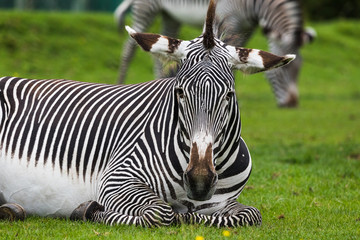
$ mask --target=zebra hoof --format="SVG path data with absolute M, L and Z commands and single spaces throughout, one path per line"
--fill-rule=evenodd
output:
M 1 206 L 0 207 L 0 220 L 4 220 L 15 221 L 19 220 L 23 221 L 25 219 L 26 215 L 25 211 L 22 206 L 19 205 L 14 203 L 7 203 L 9 204 L 4 204 Z
M 79 205 L 72 213 L 70 217 L 70 220 L 75 221 L 84 221 L 91 220 L 93 215 L 96 211 L 104 211 L 104 207 L 95 201 L 88 201 Z

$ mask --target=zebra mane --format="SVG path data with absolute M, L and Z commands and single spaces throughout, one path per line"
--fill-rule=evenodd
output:
M 213 24 L 215 16 L 216 4 L 216 0 L 211 0 L 209 4 L 205 25 L 205 27 L 203 37 L 203 44 L 205 48 L 205 49 L 209 50 L 213 48 L 215 45 L 213 28 Z

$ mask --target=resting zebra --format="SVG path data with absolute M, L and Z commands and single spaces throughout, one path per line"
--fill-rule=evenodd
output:
M 232 70 L 238 69 L 246 73 L 254 73 L 282 66 L 294 59 L 294 55 L 278 56 L 258 50 L 229 46 L 214 37 L 212 26 L 215 4 L 211 1 L 204 34 L 190 41 L 184 41 L 155 34 L 138 33 L 127 27 L 129 33 L 143 49 L 159 57 L 177 60 L 181 66 L 177 76 L 134 85 L 110 85 L 78 82 L 66 80 L 40 80 L 5 77 L 0 79 L 0 139 L 1 143 L 0 160 L 0 196 L 4 204 L 0 208 L 0 218 L 24 219 L 25 213 L 43 216 L 57 216 L 109 224 L 130 224 L 144 226 L 161 226 L 179 223 L 202 223 L 212 226 L 233 226 L 261 224 L 261 213 L 254 207 L 243 205 L 236 201 L 251 174 L 252 162 L 248 149 L 240 134 L 241 125 L 239 109 L 234 91 L 234 78 Z
M 302 61 L 299 52 L 300 47 L 314 38 L 315 32 L 310 29 L 304 29 L 301 8 L 298 0 L 218 0 L 218 7 L 216 11 L 216 19 L 217 37 L 226 43 L 235 46 L 244 46 L 251 36 L 256 27 L 260 26 L 268 40 L 269 44 L 269 48 L 272 53 L 279 55 L 283 55 L 290 52 L 298 56 L 292 63 L 282 68 L 266 72 L 267 77 L 271 85 L 279 107 L 293 107 L 298 105 L 298 95 L 297 80 Z M 133 28 L 139 32 L 143 32 L 149 27 L 156 15 L 161 14 L 163 18 L 163 34 L 168 36 L 177 37 L 181 23 L 185 23 L 194 25 L 201 26 L 204 18 L 209 0 L 126 0 L 115 10 L 115 16 L 119 26 L 122 26 L 125 14 L 127 9 L 132 5 L 132 12 Z M 118 83 L 123 83 L 131 60 L 135 51 L 136 43 L 129 38 L 123 48 L 122 57 L 119 69 L 119 78 Z M 155 69 L 157 76 L 163 76 L 161 63 L 157 62 Z

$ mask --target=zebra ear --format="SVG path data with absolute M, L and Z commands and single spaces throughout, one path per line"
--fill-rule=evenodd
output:
M 317 36 L 317 34 L 316 30 L 311 27 L 306 27 L 304 31 L 302 33 L 302 44 L 307 44 L 312 42 Z
M 184 41 L 173 38 L 168 37 L 157 34 L 143 33 L 138 33 L 134 30 L 128 26 L 125 26 L 126 29 L 130 35 L 138 44 L 142 49 L 155 55 L 165 60 L 178 61 L 182 60 L 185 56 L 185 49 L 188 44 L 188 41 Z
M 284 56 L 278 56 L 268 52 L 260 50 L 235 47 L 227 46 L 228 49 L 232 56 L 229 60 L 230 65 L 234 68 L 240 70 L 246 74 L 250 74 L 269 70 L 271 69 L 280 67 L 289 63 L 297 57 L 293 54 L 289 54 Z

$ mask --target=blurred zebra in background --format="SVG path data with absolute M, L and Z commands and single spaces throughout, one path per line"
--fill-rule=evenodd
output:
M 299 0 L 218 0 L 216 13 L 215 28 L 217 28 L 218 37 L 226 43 L 236 46 L 244 46 L 247 42 L 258 25 L 262 28 L 264 34 L 268 39 L 270 51 L 275 54 L 280 55 L 287 53 L 295 53 L 297 57 L 295 61 L 283 68 L 270 71 L 266 73 L 268 79 L 271 85 L 277 101 L 278 106 L 285 107 L 293 107 L 298 105 L 298 91 L 297 84 L 298 74 L 301 67 L 302 61 L 299 51 L 300 47 L 309 42 L 315 37 L 315 31 L 311 29 L 304 29 L 303 18 Z M 132 28 L 139 32 L 143 32 L 150 26 L 157 15 L 161 14 L 163 21 L 163 27 L 162 34 L 173 37 L 177 36 L 182 23 L 198 26 L 202 26 L 209 0 L 124 0 L 118 7 L 115 12 L 115 17 L 119 27 L 123 27 L 125 14 L 128 9 L 132 6 Z M 136 42 L 129 38 L 125 44 L 123 49 L 121 63 L 119 69 L 119 75 L 118 84 L 124 83 L 128 68 L 135 51 Z M 158 61 L 155 70 L 157 76 L 166 76 L 162 72 L 162 66 Z

